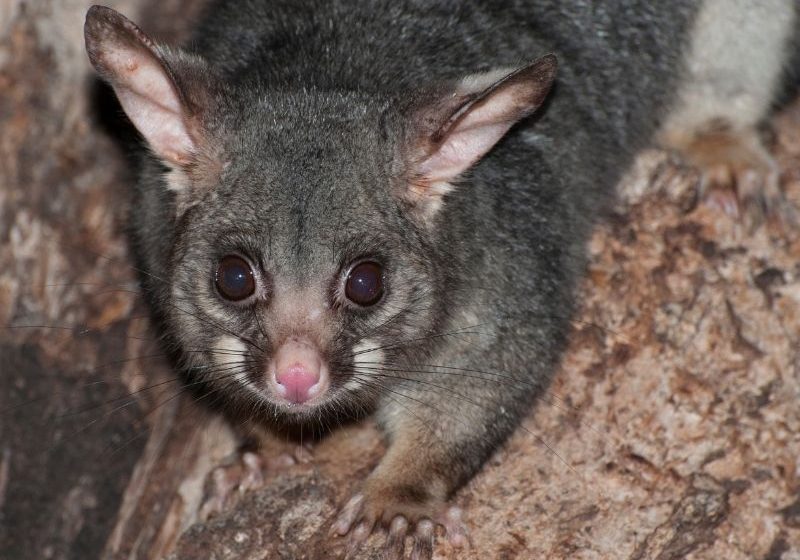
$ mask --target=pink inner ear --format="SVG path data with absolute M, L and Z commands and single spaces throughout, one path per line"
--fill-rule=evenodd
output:
M 476 100 L 470 101 L 456 111 L 454 119 L 445 124 L 439 133 L 443 135 L 433 151 L 417 166 L 417 172 L 429 184 L 455 181 L 461 174 L 477 163 L 508 131 L 519 120 L 533 113 L 544 100 L 554 77 L 555 67 L 555 57 L 548 56 L 519 71 L 511 73 L 498 81 Z M 472 77 L 464 80 L 463 84 L 479 84 L 487 82 L 479 77 Z
M 503 136 L 514 122 L 500 122 L 478 124 L 468 128 L 457 125 L 435 152 L 420 164 L 418 171 L 427 181 L 432 183 L 453 181 L 462 173 L 471 167 L 493 147 Z
M 187 127 L 185 111 L 178 89 L 154 45 L 135 25 L 118 13 L 108 8 L 94 6 L 88 11 L 85 32 L 87 50 L 94 66 L 113 87 L 125 112 L 157 156 L 172 164 L 183 165 L 190 161 L 197 149 Z
M 180 100 L 170 79 L 158 63 L 151 60 L 139 60 L 133 56 L 122 64 L 121 76 L 114 83 L 116 93 L 125 112 L 156 154 L 167 161 L 180 165 L 187 163 L 196 148 L 187 129 Z

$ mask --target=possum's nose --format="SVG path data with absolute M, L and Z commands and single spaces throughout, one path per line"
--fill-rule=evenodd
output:
M 278 395 L 292 403 L 303 403 L 325 392 L 328 385 L 328 371 L 319 351 L 310 341 L 299 339 L 289 339 L 279 347 L 273 358 L 273 366 L 272 371 L 275 383 L 274 388 Z

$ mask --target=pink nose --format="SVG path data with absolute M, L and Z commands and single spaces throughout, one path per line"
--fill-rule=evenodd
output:
M 274 357 L 276 388 L 281 396 L 292 403 L 303 403 L 319 393 L 322 389 L 321 377 L 322 369 L 322 361 L 318 350 L 310 344 L 303 341 L 291 339 L 286 342 L 279 348 Z
M 277 375 L 276 378 L 277 383 L 284 388 L 285 392 L 284 397 L 291 402 L 300 403 L 307 401 L 311 396 L 311 390 L 319 381 L 319 371 L 314 372 L 307 369 L 305 365 L 299 363 L 295 363 Z

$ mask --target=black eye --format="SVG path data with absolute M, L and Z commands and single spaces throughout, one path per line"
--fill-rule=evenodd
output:
M 383 294 L 383 271 L 381 266 L 375 262 L 363 262 L 353 267 L 349 273 L 345 285 L 345 294 L 348 299 L 357 304 L 363 306 L 371 306 L 378 302 Z
M 249 264 L 242 258 L 234 255 L 230 255 L 223 258 L 218 265 L 215 275 L 215 280 L 216 286 L 221 296 L 226 299 L 232 301 L 240 301 L 249 297 L 255 292 L 255 280 L 253 272 Z

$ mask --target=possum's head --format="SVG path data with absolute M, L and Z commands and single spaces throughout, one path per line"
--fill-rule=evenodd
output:
M 459 244 L 469 239 L 443 239 L 448 196 L 461 176 L 483 157 L 514 123 L 534 112 L 546 96 L 555 74 L 555 57 L 547 56 L 516 70 L 474 76 L 452 83 L 423 87 L 401 100 L 347 91 L 333 92 L 292 86 L 270 89 L 269 84 L 225 86 L 224 68 L 213 68 L 198 56 L 154 45 L 135 25 L 111 9 L 94 7 L 88 13 L 85 31 L 88 54 L 95 68 L 114 88 L 122 106 L 163 168 L 163 180 L 151 187 L 170 191 L 169 219 L 175 223 L 167 290 L 161 311 L 193 377 L 235 407 L 306 416 L 340 404 L 368 406 L 400 372 L 395 368 L 410 355 L 419 358 L 433 343 L 465 272 L 459 269 Z

